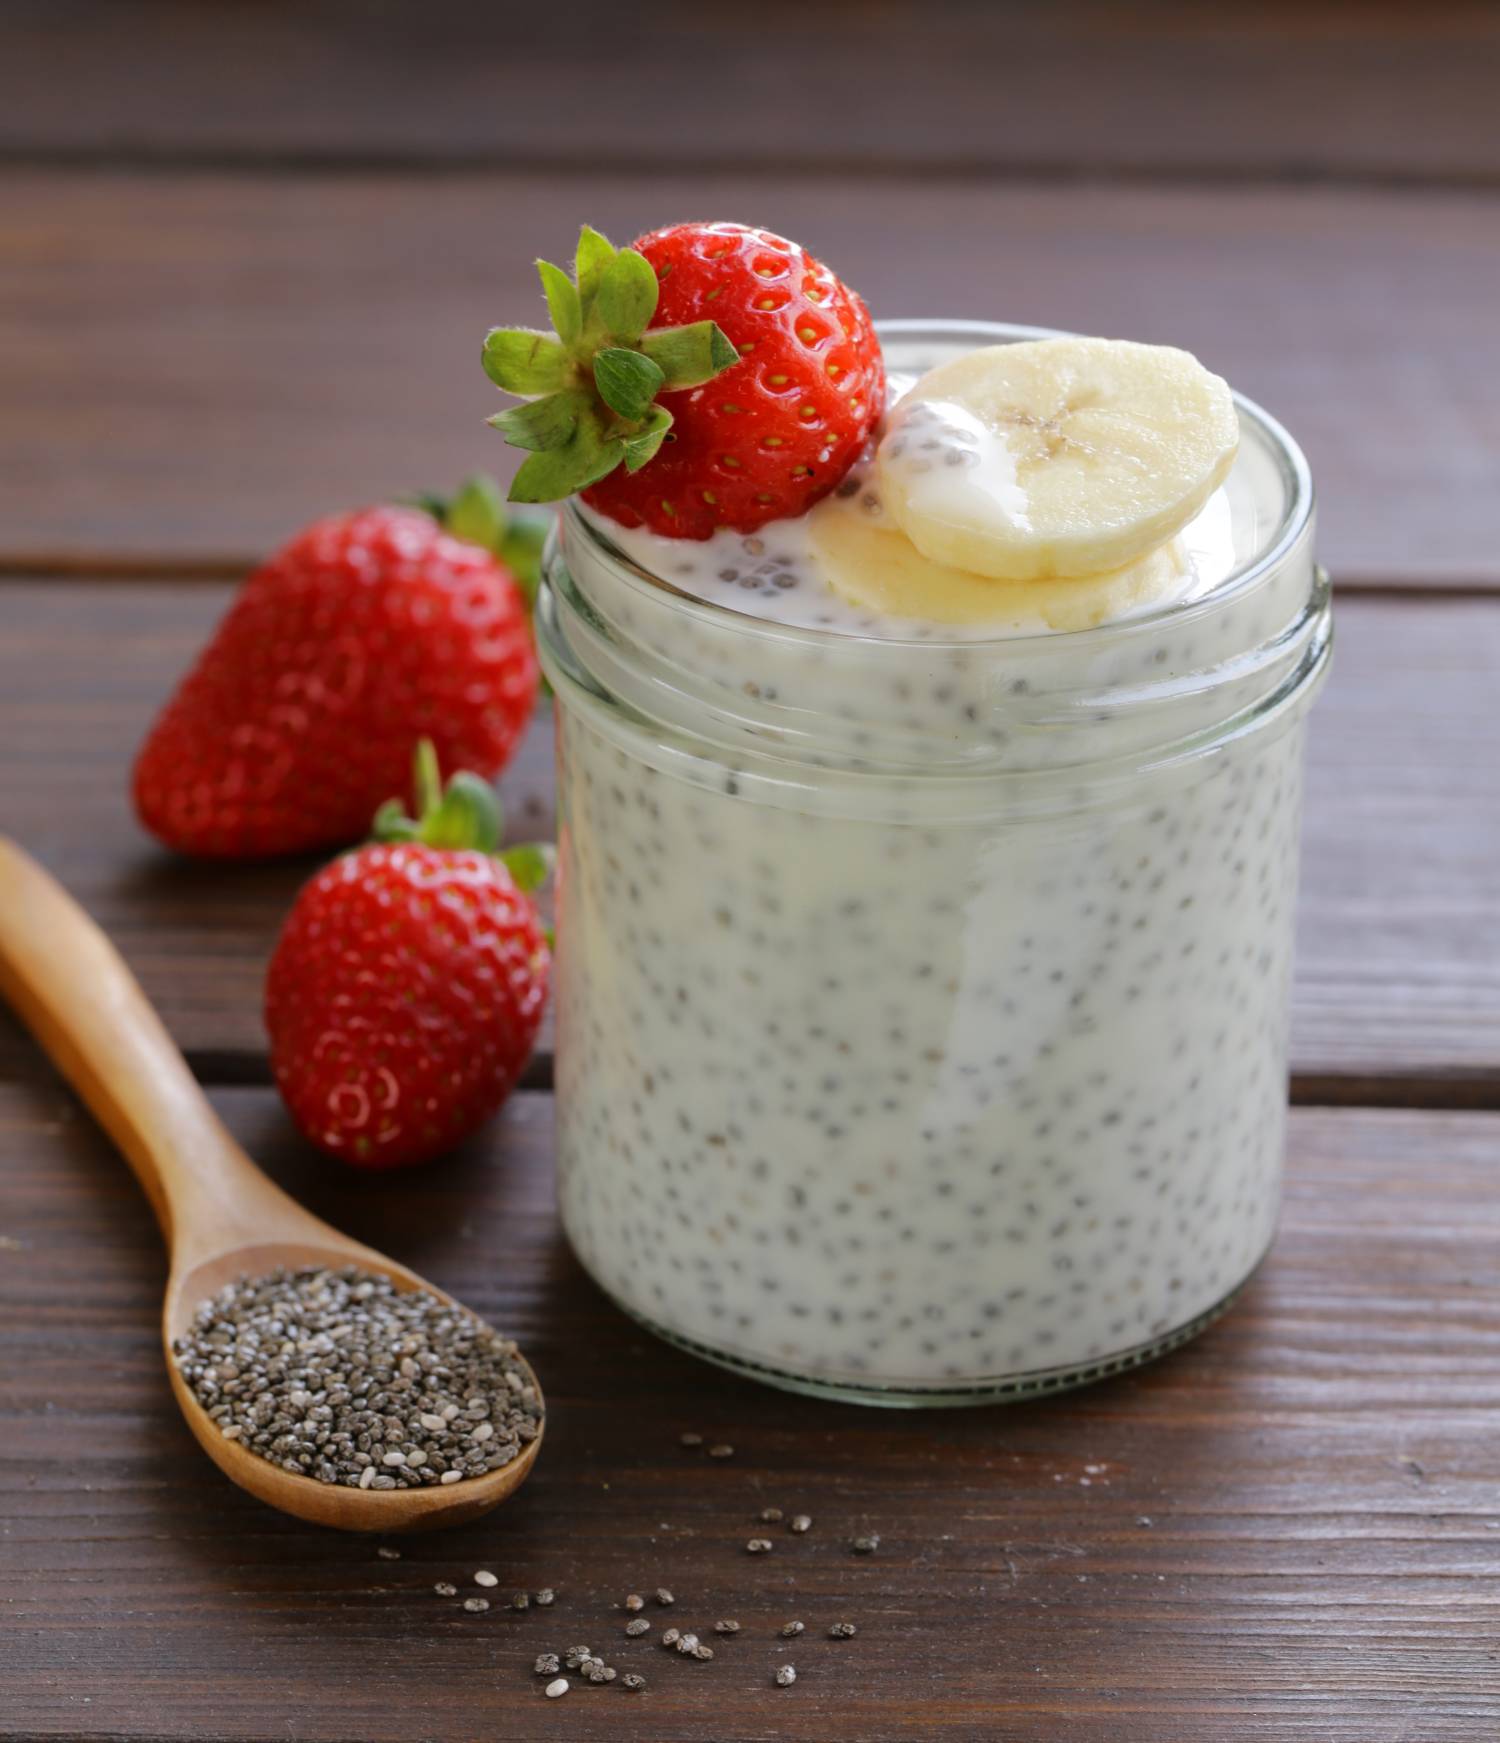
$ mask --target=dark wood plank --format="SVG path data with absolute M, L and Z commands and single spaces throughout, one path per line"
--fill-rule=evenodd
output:
M 1336 670 L 1313 718 L 1293 1054 L 1297 1073 L 1321 1080 L 1317 1094 L 1496 1096 L 1500 1036 L 1500 774 L 1486 730 L 1500 657 L 1500 601 L 1356 599 L 1339 603 Z M 254 868 L 190 866 L 160 853 L 135 825 L 125 793 L 130 760 L 153 712 L 223 606 L 227 588 L 0 582 L 0 826 L 26 842 L 62 877 L 116 938 L 179 1040 L 210 1075 L 258 1073 L 263 1043 L 259 1017 L 262 970 L 283 912 L 310 864 Z M 550 732 L 537 728 L 502 786 L 513 836 L 550 832 Z M 16 1070 L 14 1029 L 0 1019 L 0 1072 Z M 1382 1089 L 1385 1073 L 1418 1083 Z
M 622 237 L 682 214 L 713 212 L 754 218 L 805 239 L 862 289 L 878 313 L 991 316 L 1185 343 L 1282 417 L 1309 448 L 1322 490 L 1324 556 L 1339 576 L 1413 583 L 1500 582 L 1489 497 L 1500 466 L 1500 413 L 1489 384 L 1500 375 L 1500 205 L 1479 194 L 999 186 L 819 178 L 684 175 L 635 180 L 494 174 L 459 178 L 142 176 L 12 173 L 0 231 L 0 333 L 8 352 L 0 426 L 0 558 L 13 572 L 28 563 L 248 562 L 316 512 L 450 480 L 476 465 L 502 466 L 507 450 L 481 420 L 501 402 L 477 368 L 478 338 L 490 323 L 539 316 L 532 256 L 565 254 L 584 216 Z
M 1500 1530 L 1493 1449 L 1500 1434 L 1500 1294 L 1495 1289 L 1497 1117 L 1305 1111 L 1293 1117 L 1289 1198 L 1279 1245 L 1239 1308 L 1195 1345 L 1142 1373 L 1042 1405 L 944 1415 L 866 1412 L 787 1397 L 720 1375 L 638 1333 L 583 1280 L 553 1220 L 548 1100 L 522 1095 L 483 1145 L 428 1172 L 387 1180 L 329 1171 L 291 1138 L 270 1090 L 225 1091 L 216 1100 L 238 1135 L 315 1208 L 425 1270 L 521 1337 L 545 1382 L 553 1415 L 538 1474 L 513 1502 L 464 1534 L 407 1541 L 400 1561 L 272 1514 L 223 1483 L 174 1417 L 153 1328 L 164 1265 L 135 1184 L 63 1092 L 38 1072 L 27 1086 L 0 1088 L 0 1169 L 6 1179 L 0 1305 L 8 1361 L 0 1371 L 0 1568 L 7 1626 L 0 1634 L 0 1737 L 391 1740 L 550 1735 L 576 1740 L 738 1740 L 1164 1743 L 1493 1739 L 1500 1727 Z M 690 1627 L 729 1614 L 745 1626 L 706 1666 L 621 1638 L 620 1597 L 665 1582 L 679 1595 L 671 1620 Z M 529 1671 L 533 1655 L 579 1639 L 648 1674 L 647 1692 L 584 1688 L 544 1705 Z M 555 1585 L 555 1610 L 466 1617 L 431 1587 L 485 1565 L 510 1589 Z M 771 1502 L 814 1514 L 815 1530 L 752 1562 L 741 1546 Z M 676 1444 L 688 1427 L 734 1443 L 734 1460 L 712 1463 Z M 882 1533 L 878 1557 L 852 1558 L 846 1539 L 858 1529 Z M 794 1690 L 770 1687 L 772 1667 L 791 1659 L 801 1672 Z M 793 1647 L 772 1633 L 794 1614 L 810 1629 Z M 861 1633 L 836 1645 L 823 1630 L 847 1616 Z
M 1096 0 L 1038 7 L 990 0 L 807 5 L 763 0 L 749 30 L 741 13 L 675 2 L 624 10 L 597 2 L 527 12 L 446 0 L 416 10 L 340 3 L 220 8 L 40 1 L 13 7 L 0 81 L 0 149 L 77 158 L 151 160 L 193 154 L 220 162 L 553 163 L 672 167 L 687 155 L 707 167 L 827 165 L 1183 174 L 1367 175 L 1404 178 L 1500 175 L 1492 99 L 1500 79 L 1500 33 L 1493 9 L 1481 4 L 1273 4 L 1209 9 L 1174 0 L 1121 7 Z

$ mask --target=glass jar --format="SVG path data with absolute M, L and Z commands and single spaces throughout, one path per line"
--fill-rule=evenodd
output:
M 1305 711 L 1326 669 L 1331 629 L 1326 578 L 1314 568 L 1312 483 L 1300 452 L 1274 421 L 1241 399 L 1242 447 L 1215 513 L 1234 548 L 1233 573 L 1208 593 L 1084 631 L 972 639 L 867 637 L 783 624 L 689 596 L 636 566 L 573 504 L 551 546 L 538 611 L 542 659 L 557 697 L 559 826 L 556 1076 L 560 1210 L 575 1252 L 598 1283 L 644 1325 L 698 1354 L 775 1384 L 869 1403 L 964 1403 L 1031 1395 L 1119 1371 L 1182 1343 L 1226 1307 L 1268 1249 L 1277 1213 L 1285 1118 L 1287 1020 Z M 881 329 L 890 367 L 921 370 L 972 346 L 1038 336 L 1034 329 L 915 321 Z

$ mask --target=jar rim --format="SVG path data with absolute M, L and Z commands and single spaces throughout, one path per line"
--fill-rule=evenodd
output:
M 631 582 L 671 596 L 687 613 L 711 624 L 733 624 L 737 634 L 808 647 L 877 645 L 889 649 L 923 650 L 928 655 L 1001 646 L 1020 654 L 1030 644 L 1055 647 L 1061 639 L 1071 648 L 1088 650 L 1141 635 L 1158 635 L 1165 626 L 1189 625 L 1236 602 L 1277 570 L 1307 531 L 1316 503 L 1310 467 L 1299 445 L 1282 424 L 1258 404 L 1231 387 L 1236 412 L 1257 427 L 1286 484 L 1286 505 L 1279 525 L 1264 549 L 1237 567 L 1208 592 L 1196 598 L 1167 600 L 1116 620 L 1082 629 L 964 636 L 876 636 L 814 626 L 787 624 L 691 593 L 633 560 L 610 536 L 605 524 L 582 510 L 576 497 L 568 499 L 564 511 L 573 525 L 625 572 Z M 904 317 L 875 322 L 880 337 L 949 339 L 968 336 L 1009 342 L 1073 336 L 1067 330 L 973 319 Z

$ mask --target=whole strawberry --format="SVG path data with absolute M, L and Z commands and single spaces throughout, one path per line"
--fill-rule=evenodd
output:
M 590 505 L 623 524 L 675 537 L 705 539 L 720 527 L 749 532 L 771 520 L 799 515 L 835 487 L 858 455 L 884 409 L 885 379 L 879 343 L 862 300 L 796 244 L 766 231 L 728 223 L 690 223 L 651 232 L 623 251 L 586 226 L 581 235 L 574 281 L 546 262 L 539 263 L 556 335 L 498 328 L 487 337 L 483 361 L 491 379 L 509 392 L 537 397 L 491 420 L 512 444 L 531 450 L 511 489 L 512 500 L 543 501 L 581 491 Z
M 520 848 L 497 856 L 499 814 L 491 787 L 469 774 L 457 774 L 441 792 L 433 746 L 425 741 L 418 751 L 419 819 L 404 818 L 396 801 L 380 808 L 376 842 L 341 856 L 303 887 L 283 927 L 267 975 L 265 1013 L 276 1083 L 299 1129 L 325 1152 L 355 1166 L 382 1170 L 426 1161 L 450 1149 L 491 1117 L 511 1091 L 531 1053 L 545 1004 L 551 954 L 530 891 L 546 876 L 547 857 L 541 848 Z
M 380 800 L 404 785 L 416 739 L 429 735 L 444 762 L 494 776 L 508 760 L 532 713 L 539 683 L 525 599 L 512 571 L 498 556 L 418 508 L 378 507 L 323 520 L 305 529 L 244 584 L 230 610 L 154 725 L 134 767 L 133 796 L 140 819 L 163 843 L 187 855 L 261 859 L 359 840 Z M 503 535 L 481 512 L 487 492 L 476 481 L 453 504 L 458 520 Z

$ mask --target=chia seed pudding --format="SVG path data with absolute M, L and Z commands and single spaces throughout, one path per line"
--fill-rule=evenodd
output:
M 559 1193 L 567 1233 L 589 1272 L 630 1314 L 697 1353 L 780 1384 L 876 1403 L 978 1402 L 1070 1385 L 1142 1361 L 1195 1333 L 1234 1296 L 1272 1240 L 1282 1167 L 1288 994 L 1305 710 L 1327 665 L 1327 582 L 1313 567 L 1311 482 L 1296 446 L 1265 414 L 1240 400 L 1241 446 L 1228 479 L 1164 557 L 1121 592 L 1084 589 L 1055 612 L 1001 586 L 994 617 L 980 624 L 892 615 L 835 588 L 820 527 L 884 513 L 873 474 L 858 470 L 810 516 L 696 544 L 623 531 L 570 504 L 550 552 L 538 616 L 542 658 L 558 698 L 559 914 L 556 972 Z M 882 329 L 889 368 L 909 371 L 1036 331 L 971 323 L 892 323 Z

